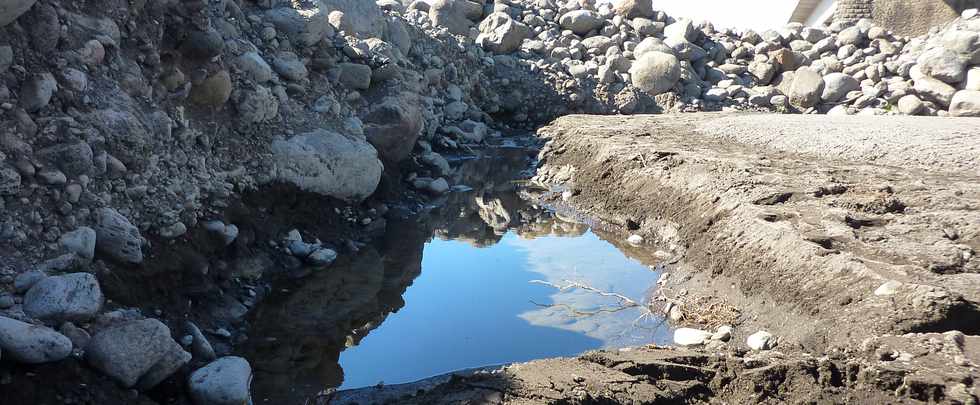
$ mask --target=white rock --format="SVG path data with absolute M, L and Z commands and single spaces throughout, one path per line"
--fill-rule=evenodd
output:
M 634 245 L 639 245 L 643 243 L 644 242 L 644 238 L 642 236 L 634 234 L 635 235 L 631 235 L 627 238 L 627 242 Z
M 272 146 L 274 166 L 272 175 L 274 179 L 295 185 L 302 190 L 349 201 L 360 201 L 374 193 L 380 181 L 383 168 L 375 148 L 362 138 L 351 135 L 342 134 L 324 129 L 319 129 L 311 132 L 295 136 L 287 140 L 281 139 L 274 140 Z
M 950 103 L 949 112 L 951 117 L 980 117 L 980 91 L 972 90 L 962 90 L 955 93 Z
M 748 337 L 746 343 L 749 348 L 753 350 L 769 350 L 775 347 L 776 343 L 775 337 L 771 334 L 765 331 L 759 331 Z
M 676 344 L 684 346 L 692 346 L 701 345 L 711 338 L 712 334 L 711 332 L 690 328 L 677 328 L 674 333 L 673 339 Z
M 711 339 L 714 340 L 722 341 L 726 342 L 731 339 L 732 333 L 733 332 L 731 327 L 727 325 L 719 326 L 714 334 L 712 334 Z
M 899 287 L 901 287 L 902 283 L 895 280 L 891 280 L 884 283 L 880 286 L 874 291 L 874 295 L 879 296 L 888 296 L 896 294 Z
M 629 72 L 633 85 L 651 95 L 657 95 L 671 90 L 680 78 L 681 71 L 678 59 L 673 55 L 661 52 L 653 51 L 644 54 L 634 63 Z

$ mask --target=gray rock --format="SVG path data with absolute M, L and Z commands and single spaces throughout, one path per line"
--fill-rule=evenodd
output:
M 776 338 L 770 333 L 764 331 L 760 331 L 753 334 L 747 338 L 747 346 L 753 350 L 769 350 L 775 347 L 777 343 Z
M 933 48 L 923 53 L 917 60 L 920 71 L 927 76 L 940 80 L 946 83 L 958 83 L 965 79 L 966 69 L 966 59 L 954 52 L 941 48 Z
M 9 195 L 15 195 L 20 191 L 21 185 L 21 177 L 18 171 L 12 167 L 7 166 L 5 163 L 0 162 L 0 196 Z
M 635 59 L 639 59 L 644 54 L 655 51 L 673 55 L 674 51 L 670 47 L 663 43 L 663 41 L 657 38 L 649 37 L 640 42 L 633 51 Z
M 304 81 L 308 76 L 308 71 L 304 63 L 295 53 L 289 52 L 282 52 L 277 55 L 273 62 L 273 67 L 276 72 L 283 77 L 288 80 L 296 82 Z
M 823 77 L 824 84 L 824 88 L 820 99 L 824 102 L 835 102 L 840 100 L 850 92 L 860 88 L 860 82 L 851 76 L 843 73 L 831 73 Z
M 340 63 L 338 67 L 339 74 L 338 79 L 341 84 L 349 88 L 359 90 L 365 90 L 370 88 L 372 75 L 372 71 L 370 67 L 366 65 L 354 63 Z
M 691 20 L 687 19 L 681 19 L 671 24 L 666 26 L 664 30 L 664 37 L 667 39 L 684 39 L 688 41 L 693 42 L 698 39 L 698 31 Z
M 678 58 L 694 62 L 700 61 L 706 57 L 707 53 L 704 49 L 681 37 L 669 37 L 664 40 L 664 44 L 670 47 L 677 56 Z
M 430 2 L 428 13 L 430 19 L 434 25 L 447 28 L 452 33 L 458 35 L 466 35 L 474 24 L 475 21 L 482 17 L 483 11 L 482 5 L 476 2 L 468 0 L 435 0 Z M 410 5 L 409 9 L 413 9 Z
M 980 117 L 980 91 L 974 90 L 962 90 L 955 93 L 950 103 L 949 110 L 950 115 L 956 117 Z
M 236 107 L 240 118 L 243 123 L 250 124 L 259 123 L 269 121 L 277 117 L 279 113 L 279 100 L 268 87 L 256 85 L 254 89 L 241 91 Z
M 660 52 L 648 52 L 641 57 L 635 62 L 630 70 L 631 79 L 634 86 L 651 95 L 657 95 L 671 90 L 680 78 L 680 66 L 677 58 L 672 55 Z
M 183 351 L 171 337 L 168 327 L 156 319 L 145 319 L 116 324 L 100 331 L 93 336 L 86 348 L 86 359 L 90 365 L 120 382 L 124 387 L 134 387 L 142 377 L 156 367 L 161 368 L 169 368 L 170 364 L 157 364 L 161 363 L 172 363 L 172 360 L 181 356 L 171 353 L 177 350 Z
M 59 327 L 58 331 L 65 336 L 69 338 L 75 350 L 82 350 L 87 346 L 91 338 L 90 334 L 86 330 L 81 328 L 70 322 L 65 322 Z
M 0 3 L 0 27 L 6 26 L 15 21 L 19 17 L 26 12 L 35 4 L 37 0 L 5 0 Z
M 35 112 L 47 106 L 58 87 L 55 77 L 49 73 L 41 73 L 35 75 L 26 81 L 22 88 L 20 95 L 20 105 L 29 112 Z
M 7 309 L 12 307 L 17 303 L 13 295 L 6 293 L 0 293 L 0 309 Z
M 4 73 L 12 66 L 14 57 L 13 50 L 11 46 L 7 45 L 2 45 L 0 48 L 0 74 Z
M 419 102 L 414 95 L 404 93 L 397 96 L 387 97 L 372 107 L 364 118 L 364 132 L 368 140 L 375 148 L 384 162 L 391 164 L 397 164 L 408 157 L 420 136 L 423 128 L 423 120 L 422 111 L 418 108 Z
M 48 277 L 38 282 L 29 289 L 24 299 L 24 312 L 29 316 L 46 321 L 61 322 L 67 321 L 84 322 L 97 315 L 104 302 L 104 298 L 97 279 L 90 273 L 73 273 L 64 275 Z
M 204 224 L 204 228 L 211 233 L 217 236 L 222 242 L 223 246 L 228 246 L 236 240 L 239 233 L 239 230 L 237 226 L 233 224 L 226 224 L 220 221 L 210 221 L 205 223 Z
M 867 39 L 866 34 L 862 32 L 860 28 L 856 26 L 851 27 L 847 28 L 838 33 L 837 38 L 839 43 L 843 45 L 859 45 L 863 43 Z
M 319 3 L 321 10 L 327 13 L 338 11 L 343 13 L 344 25 L 351 27 L 347 34 L 353 34 L 363 38 L 376 37 L 381 36 L 385 27 L 384 16 L 375 1 L 351 0 L 320 0 Z
M 213 361 L 216 357 L 214 350 L 207 338 L 197 326 L 193 322 L 189 321 L 185 323 L 185 328 L 192 338 L 191 345 L 192 353 L 195 359 L 206 361 Z
M 776 66 L 767 62 L 754 62 L 749 63 L 748 69 L 749 73 L 756 79 L 759 85 L 765 85 L 771 82 L 777 70 Z
M 42 149 L 37 152 L 37 156 L 44 161 L 58 168 L 68 176 L 75 177 L 82 175 L 91 175 L 94 170 L 93 151 L 87 142 L 79 141 L 60 144 Z
M 316 250 L 306 257 L 306 259 L 309 263 L 311 265 L 315 267 L 325 267 L 330 265 L 336 260 L 338 256 L 337 252 L 331 249 L 322 248 L 317 250 Z
M 319 129 L 311 132 L 295 136 L 287 140 L 279 139 L 273 141 L 272 147 L 274 168 L 271 177 L 276 180 L 291 184 L 302 190 L 349 201 L 360 201 L 374 193 L 380 180 L 383 168 L 375 148 L 363 139 L 352 135 L 342 134 L 324 129 Z
M 143 254 L 141 250 L 142 238 L 137 228 L 129 222 L 129 220 L 112 208 L 102 208 L 96 211 L 96 224 L 94 228 L 97 235 L 96 244 L 96 250 L 114 260 L 126 264 L 141 264 L 143 260 Z
M 14 280 L 14 287 L 16 292 L 23 293 L 27 291 L 37 283 L 47 277 L 48 277 L 46 273 L 42 271 L 34 269 L 35 270 L 29 270 L 16 276 Z
M 654 17 L 656 13 L 653 8 L 652 0 L 617 0 L 614 10 L 619 15 L 627 19 L 634 19 L 640 17 Z
M 214 107 L 219 107 L 225 104 L 229 99 L 233 89 L 233 83 L 227 70 L 220 70 L 199 83 L 195 83 L 192 87 L 188 98 L 193 102 L 200 105 Z
M 439 195 L 444 194 L 449 191 L 450 187 L 446 179 L 441 177 L 434 180 L 428 184 L 427 189 L 429 192 L 435 195 Z
M 154 387 L 176 372 L 192 359 L 192 355 L 182 349 L 180 345 L 172 339 L 166 339 L 164 355 L 156 363 L 139 378 L 136 387 L 141 390 L 148 390 Z
M 927 76 L 915 78 L 913 87 L 917 94 L 923 98 L 936 103 L 944 108 L 948 107 L 953 97 L 956 92 L 955 88 L 944 82 Z
M 242 358 L 230 356 L 221 358 L 193 372 L 189 377 L 188 388 L 192 399 L 196 405 L 238 405 L 251 403 L 250 388 L 252 377 L 252 371 L 248 361 Z
M 898 100 L 897 105 L 898 109 L 902 114 L 911 115 L 916 115 L 923 111 L 925 107 L 925 105 L 919 97 L 910 94 L 902 97 Z
M 291 7 L 282 7 L 266 10 L 265 16 L 275 27 L 279 31 L 285 33 L 292 40 L 302 46 L 311 46 L 328 36 L 333 36 L 334 29 L 327 20 L 328 10 L 298 10 Z
M 584 35 L 592 31 L 601 27 L 605 20 L 595 12 L 590 10 L 576 10 L 565 13 L 560 17 L 559 22 L 562 28 L 570 30 L 578 35 Z
M 479 25 L 479 29 L 481 33 L 476 39 L 476 43 L 481 45 L 484 49 L 497 54 L 507 54 L 516 51 L 521 45 L 524 40 L 530 36 L 531 32 L 530 28 L 526 25 L 512 19 L 508 14 L 500 12 L 495 12 L 486 17 Z
M 253 80 L 258 83 L 264 83 L 272 79 L 273 70 L 269 65 L 258 53 L 249 51 L 232 60 L 232 66 L 233 66 L 244 73 Z
M 964 30 L 954 29 L 950 29 L 943 35 L 942 40 L 943 47 L 950 51 L 957 53 L 970 64 L 980 64 L 980 33 Z
M 70 355 L 72 348 L 72 343 L 67 337 L 47 327 L 30 324 L 6 317 L 0 316 L 0 346 L 3 350 L 5 357 L 9 356 L 22 363 L 34 364 L 52 362 L 61 360 Z
M 808 69 L 801 69 L 796 71 L 788 95 L 790 103 L 797 108 L 804 109 L 815 106 L 820 101 L 824 87 L 824 82 L 820 74 Z
M 631 26 L 636 33 L 642 37 L 650 37 L 662 34 L 665 28 L 665 24 L 663 22 L 653 21 L 646 18 L 636 18 L 631 21 Z

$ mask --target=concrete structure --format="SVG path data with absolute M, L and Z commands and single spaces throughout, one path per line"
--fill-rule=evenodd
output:
M 944 24 L 958 17 L 963 10 L 980 7 L 980 0 L 800 0 L 790 18 L 789 22 L 798 22 L 808 25 L 828 24 L 832 22 L 851 23 L 862 18 L 870 18 L 876 23 L 898 34 L 911 36 L 924 34 L 932 27 Z

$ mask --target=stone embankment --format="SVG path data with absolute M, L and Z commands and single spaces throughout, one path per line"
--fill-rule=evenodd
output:
M 316 1 L 94 1 L 12 0 L 0 5 L 0 283 L 0 351 L 25 364 L 86 360 L 73 374 L 90 382 L 92 369 L 139 393 L 179 380 L 168 400 L 208 403 L 217 392 L 207 380 L 248 379 L 252 369 L 227 356 L 244 336 L 244 318 L 262 297 L 263 284 L 280 268 L 321 269 L 359 248 L 356 236 L 384 230 L 389 206 L 407 199 L 426 201 L 452 191 L 454 170 L 443 155 L 464 151 L 512 127 L 530 128 L 570 112 L 609 113 L 751 109 L 791 112 L 973 116 L 980 114 L 980 18 L 972 11 L 921 38 L 902 38 L 861 20 L 852 26 L 808 27 L 793 25 L 767 32 L 735 31 L 669 17 L 642 0 L 597 5 L 592 1 L 516 0 L 479 3 L 467 0 L 401 1 L 322 0 Z M 228 215 L 244 195 L 273 189 L 283 198 L 298 192 L 322 202 L 331 231 L 304 222 L 273 236 L 238 228 L 246 220 Z M 904 320 L 909 326 L 944 321 L 947 312 L 970 301 L 953 292 L 931 301 L 913 300 L 902 314 L 931 317 Z M 262 245 L 278 252 L 272 264 L 226 259 Z M 950 259 L 938 266 L 949 282 L 976 265 Z M 181 292 L 135 291 L 137 283 L 178 288 Z M 925 278 L 901 281 L 912 286 L 935 281 Z M 163 311 L 164 296 L 179 303 Z M 173 247 L 195 245 L 176 255 Z

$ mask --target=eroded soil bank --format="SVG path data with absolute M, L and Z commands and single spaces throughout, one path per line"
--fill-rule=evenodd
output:
M 677 260 L 663 289 L 707 298 L 682 304 L 684 313 L 694 315 L 722 304 L 737 307 L 740 313 L 731 342 L 709 349 L 646 348 L 588 353 L 578 358 L 543 360 L 408 386 L 339 393 L 338 403 L 751 403 L 817 402 L 822 403 L 977 403 L 975 383 L 980 362 L 980 271 L 975 255 L 980 246 L 980 142 L 971 123 L 958 120 L 710 114 L 618 117 L 565 116 L 538 132 L 547 140 L 534 181 L 563 190 L 552 202 L 577 208 L 622 235 L 642 235 L 646 249 Z M 779 339 L 774 351 L 748 351 L 745 337 L 760 330 L 769 331 Z M 684 316 L 678 324 L 697 327 L 698 316 Z

